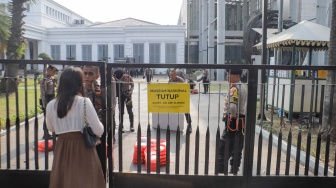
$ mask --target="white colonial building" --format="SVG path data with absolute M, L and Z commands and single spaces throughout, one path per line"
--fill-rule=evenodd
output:
M 24 14 L 28 15 L 24 18 L 25 23 L 24 27 L 26 31 L 24 35 L 27 40 L 27 50 L 25 55 L 25 59 L 38 59 L 38 54 L 43 53 L 49 54 L 54 60 L 101 61 L 105 61 L 111 64 L 116 59 L 130 57 L 134 58 L 136 63 L 184 63 L 185 26 L 181 25 L 161 25 L 132 18 L 128 18 L 104 23 L 94 23 L 52 0 L 36 0 L 35 3 L 25 3 L 27 10 Z M 11 0 L 0 0 L 0 3 L 7 3 Z

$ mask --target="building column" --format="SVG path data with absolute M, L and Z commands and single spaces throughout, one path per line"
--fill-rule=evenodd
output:
M 146 42 L 144 44 L 144 63 L 149 63 L 149 44 L 150 43 Z
M 225 0 L 218 0 L 217 3 L 217 64 L 225 64 Z M 218 69 L 217 72 L 217 81 L 224 81 L 224 70 L 222 69 Z
M 91 51 L 92 55 L 92 61 L 98 61 L 98 44 L 94 42 L 92 44 L 92 53 Z
M 247 0 L 244 0 L 243 5 L 243 28 L 245 28 L 249 19 L 248 4 L 249 4 Z
M 165 64 L 166 63 L 165 54 L 165 42 L 161 42 L 160 45 L 160 64 Z
M 240 3 L 238 3 L 236 4 L 237 12 L 236 10 L 237 15 L 237 19 L 236 24 L 237 22 L 236 29 L 238 31 L 244 30 L 242 28 L 242 21 L 243 23 L 242 19 L 243 21 L 242 16 L 242 7 Z
M 215 10 L 215 1 L 213 0 L 209 0 L 208 3 L 208 64 L 214 64 L 214 28 Z M 210 79 L 212 79 L 214 74 L 214 71 L 210 71 Z
M 198 21 L 199 21 L 198 28 L 198 36 L 199 34 L 198 44 L 199 54 L 198 63 L 199 65 L 201 61 L 202 63 L 203 58 L 202 47 L 202 30 L 203 32 L 202 23 L 202 0 L 198 0 L 198 14 L 199 12 Z
M 200 60 L 200 63 L 205 64 L 207 64 L 207 58 L 208 54 L 207 47 L 207 25 L 208 21 L 207 18 L 207 14 L 208 0 L 202 0 L 202 25 L 201 29 L 202 34 L 201 38 L 202 36 L 202 60 Z

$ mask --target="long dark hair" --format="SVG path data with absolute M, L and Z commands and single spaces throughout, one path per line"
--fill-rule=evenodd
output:
M 83 90 L 83 77 L 84 79 L 83 73 L 81 69 L 77 67 L 69 67 L 65 69 L 64 70 L 60 77 L 60 79 L 57 96 L 58 101 L 57 108 L 57 114 L 59 118 L 61 118 L 65 117 L 72 106 L 74 99 L 76 95 L 82 94 Z

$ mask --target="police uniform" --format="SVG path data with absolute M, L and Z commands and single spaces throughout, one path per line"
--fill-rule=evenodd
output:
M 210 84 L 209 79 L 208 77 L 209 77 L 208 69 L 204 69 L 202 75 L 202 79 L 204 90 L 204 94 L 208 92 L 209 90 L 209 82 Z
M 226 162 L 224 159 L 225 145 L 227 141 L 229 148 L 228 158 L 226 159 L 230 159 L 230 164 L 231 166 L 230 173 L 237 174 L 241 161 L 244 141 L 245 119 L 246 108 L 247 94 L 246 88 L 242 84 L 240 81 L 236 83 L 232 83 L 227 95 L 224 100 L 223 120 L 225 125 L 223 132 L 220 138 L 219 159 L 219 173 L 224 173 L 224 163 Z M 238 162 L 236 167 L 234 167 L 234 152 L 235 142 L 236 138 L 239 141 L 238 146 Z
M 152 73 L 152 69 L 149 68 L 148 67 L 145 71 L 144 77 L 146 77 L 147 82 L 151 82 L 151 81 L 153 77 Z
M 134 87 L 134 85 L 132 77 L 128 75 L 123 73 L 124 72 L 120 70 L 116 70 L 114 74 L 117 81 L 116 88 L 117 86 L 117 97 L 119 97 L 119 122 L 119 126 L 123 127 L 123 122 L 124 108 L 126 103 L 126 108 L 129 116 L 130 124 L 130 129 L 133 133 L 134 129 L 134 114 L 132 110 L 133 107 L 132 102 L 132 95 Z
M 99 112 L 100 112 L 101 108 L 101 90 L 100 85 L 99 85 L 93 81 L 92 82 L 92 88 L 93 89 L 89 90 L 85 87 L 84 88 L 84 96 L 90 99 L 95 109 L 100 120 L 101 120 L 101 116 Z
M 42 107 L 45 116 L 46 112 L 45 110 L 47 105 L 52 99 L 56 98 L 55 97 L 55 89 L 57 86 L 57 80 L 53 77 L 55 76 L 45 75 L 45 77 L 40 80 L 40 94 L 41 92 L 40 99 L 40 104 Z M 51 138 L 51 135 L 49 134 L 47 129 L 45 120 L 44 119 L 43 125 L 43 129 L 45 132 L 43 138 L 48 137 L 48 139 Z M 49 65 L 47 69 L 51 69 L 55 71 L 58 71 L 56 67 L 53 65 Z
M 52 76 L 46 75 L 45 77 L 40 80 L 40 88 L 42 104 L 41 104 L 44 109 L 45 109 L 46 105 L 53 99 L 55 98 L 55 89 L 57 86 L 57 80 Z M 52 69 L 56 71 L 57 71 L 57 68 L 54 66 L 49 64 L 48 69 Z

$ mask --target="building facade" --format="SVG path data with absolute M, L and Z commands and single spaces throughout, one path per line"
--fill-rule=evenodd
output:
M 244 36 L 246 28 L 249 22 L 254 19 L 261 13 L 264 0 L 184 0 L 180 14 L 179 20 L 179 24 L 187 26 L 186 43 L 186 56 L 187 62 L 205 64 L 226 64 L 231 62 L 238 63 L 245 63 Z M 279 12 L 282 3 L 283 8 L 282 20 L 292 21 L 298 23 L 304 20 L 312 21 L 322 25 L 330 27 L 331 7 L 331 0 L 267 0 L 267 9 Z M 313 65 L 325 65 L 327 61 L 328 52 L 314 52 L 312 57 L 313 61 Z M 224 77 L 224 72 L 217 72 L 217 79 L 222 80 Z M 214 77 L 214 73 L 212 73 L 212 80 Z
M 27 40 L 25 59 L 38 59 L 38 54 L 43 53 L 47 53 L 55 60 L 100 61 L 105 61 L 109 63 L 113 63 L 115 59 L 131 57 L 134 58 L 136 63 L 184 63 L 185 26 L 181 25 L 161 25 L 141 20 L 130 18 L 103 23 L 95 23 L 61 5 L 51 0 L 36 0 L 35 3 L 28 2 L 25 5 L 27 9 L 25 13 L 26 17 L 24 19 L 25 23 L 24 28 L 26 30 L 24 35 Z M 1 0 L 0 3 L 7 3 L 11 0 Z M 165 70 L 157 70 L 157 73 L 165 73 Z M 32 67 L 32 69 L 40 69 L 40 67 Z

